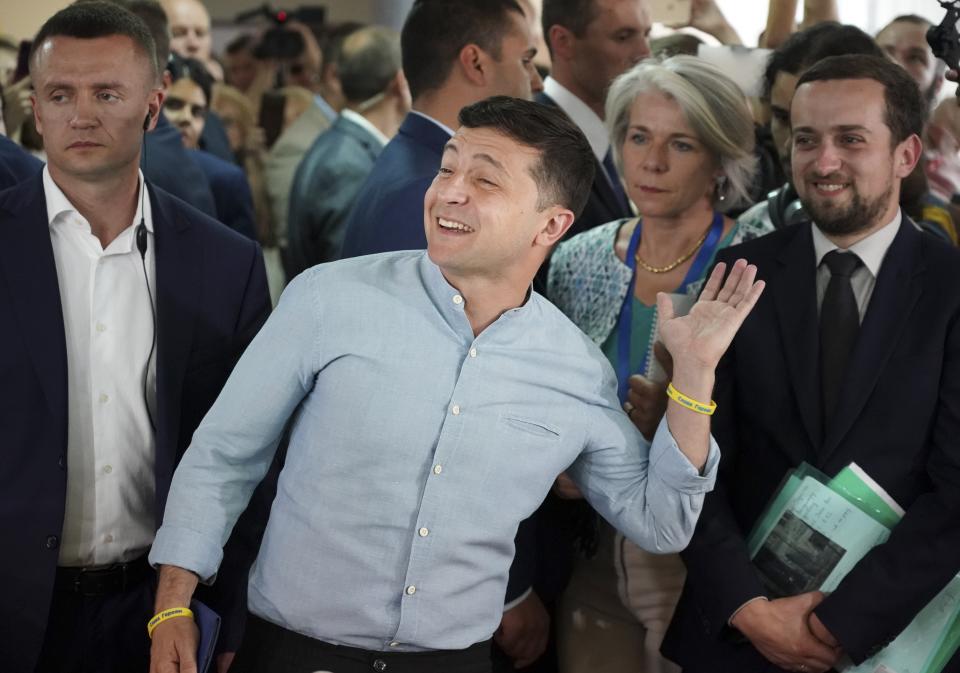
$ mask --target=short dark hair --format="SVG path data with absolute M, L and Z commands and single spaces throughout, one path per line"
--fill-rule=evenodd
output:
M 891 25 L 900 22 L 904 22 L 926 27 L 930 27 L 935 24 L 933 22 L 925 18 L 915 14 L 904 14 L 896 17 L 891 20 L 882 28 L 878 31 L 877 35 Z
M 552 56 L 553 49 L 549 39 L 549 29 L 554 25 L 559 25 L 565 27 L 578 37 L 582 37 L 585 33 L 587 27 L 597 16 L 599 12 L 593 0 L 543 0 L 541 14 L 541 19 L 543 35 L 549 51 Z
M 168 18 L 162 6 L 155 0 L 132 0 L 126 4 L 126 8 L 141 19 L 145 24 L 150 32 L 155 44 L 156 59 L 162 73 L 166 67 L 170 56 L 170 38 Z
M 48 39 L 59 36 L 86 39 L 91 39 L 119 35 L 128 37 L 147 59 L 155 79 L 159 79 L 162 72 L 161 65 L 157 62 L 155 42 L 147 26 L 142 19 L 120 5 L 99 0 L 73 4 L 57 12 L 44 23 L 34 38 L 30 54 L 31 70 L 34 65 L 37 52 Z
M 503 37 L 510 29 L 509 11 L 525 16 L 517 0 L 416 0 L 405 21 L 401 35 L 402 64 L 412 97 L 416 100 L 423 93 L 438 89 L 446 80 L 461 50 L 469 44 L 475 44 L 499 61 Z
M 867 79 L 876 81 L 883 86 L 885 103 L 884 120 L 890 130 L 892 145 L 896 145 L 913 135 L 920 135 L 924 126 L 927 108 L 916 83 L 902 67 L 884 57 L 857 54 L 830 57 L 820 61 L 804 72 L 798 81 L 798 88 L 805 83 L 818 81 Z
M 768 100 L 777 75 L 782 71 L 794 75 L 799 75 L 807 68 L 827 57 L 851 54 L 865 54 L 883 57 L 883 53 L 872 37 L 857 27 L 833 22 L 821 22 L 809 28 L 791 35 L 783 44 L 773 51 L 768 61 L 763 78 L 763 98 Z
M 168 69 L 174 82 L 183 79 L 189 79 L 198 85 L 205 95 L 207 109 L 211 105 L 214 80 L 202 62 L 190 57 L 184 57 L 174 54 L 170 60 Z
M 372 99 L 385 90 L 401 68 L 399 36 L 393 29 L 379 26 L 371 26 L 354 32 L 344 40 L 337 66 L 344 95 L 349 103 L 361 103 Z
M 465 107 L 459 112 L 459 124 L 468 128 L 489 128 L 539 152 L 540 157 L 531 169 L 531 175 L 538 187 L 538 211 L 558 204 L 574 212 L 575 218 L 580 216 L 587 202 L 593 183 L 596 161 L 591 146 L 582 132 L 559 108 L 507 96 L 494 96 Z

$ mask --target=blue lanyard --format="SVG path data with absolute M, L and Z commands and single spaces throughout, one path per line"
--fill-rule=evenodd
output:
M 628 388 L 627 381 L 630 374 L 630 357 L 634 287 L 636 276 L 636 253 L 640 244 L 642 220 L 638 220 L 627 249 L 625 262 L 631 272 L 631 279 L 618 317 L 617 367 L 618 393 L 621 403 L 625 402 Z M 723 228 L 723 217 L 721 213 L 715 212 L 710 230 L 700 250 L 688 271 L 680 287 L 681 290 L 702 277 L 706 270 L 707 265 L 712 258 L 721 236 Z M 652 349 L 647 348 L 639 372 L 645 374 L 647 370 Z

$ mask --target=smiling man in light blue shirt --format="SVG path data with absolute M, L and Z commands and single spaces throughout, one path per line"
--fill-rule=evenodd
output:
M 290 284 L 278 308 L 244 355 L 179 466 L 150 561 L 162 567 L 156 610 L 186 606 L 198 581 L 213 581 L 229 531 L 272 460 L 281 431 L 293 416 L 290 446 L 261 550 L 249 579 L 252 627 L 236 661 L 241 670 L 300 671 L 482 671 L 489 670 L 485 643 L 498 626 L 517 524 L 536 509 L 560 472 L 566 470 L 596 510 L 646 550 L 672 552 L 687 545 L 706 491 L 712 487 L 719 455 L 709 435 L 709 418 L 672 403 L 651 446 L 644 440 L 617 402 L 615 376 L 601 352 L 551 304 L 529 289 L 534 275 L 552 245 L 561 238 L 585 203 L 595 163 L 587 140 L 557 109 L 499 96 L 465 108 L 424 203 L 428 251 L 388 253 L 313 267 Z M 661 337 L 674 357 L 674 386 L 692 399 L 710 400 L 715 365 L 763 288 L 753 281 L 755 269 L 740 262 L 721 289 L 722 267 L 687 318 L 674 318 L 668 297 L 660 296 Z M 189 619 L 169 619 L 155 629 L 152 671 L 177 671 L 194 656 L 197 630 Z M 291 664 L 291 638 L 303 659 Z

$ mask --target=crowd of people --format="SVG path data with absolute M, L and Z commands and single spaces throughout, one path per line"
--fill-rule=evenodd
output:
M 0 38 L 0 476 L 1 570 L 12 580 L 0 610 L 0 659 L 12 673 L 249 672 L 625 673 L 828 672 L 873 662 L 960 571 L 960 293 L 954 289 L 960 214 L 960 109 L 956 79 L 926 41 L 931 22 L 914 14 L 894 17 L 874 35 L 838 21 L 836 0 L 809 0 L 797 25 L 797 0 L 770 0 L 758 82 L 715 63 L 705 39 L 746 68 L 750 52 L 713 0 L 692 0 L 688 26 L 653 40 L 649 0 L 414 0 L 400 31 L 377 25 L 322 25 L 307 10 L 238 35 L 215 54 L 209 13 L 200 0 L 79 0 L 47 19 L 28 43 Z M 853 463 L 903 509 L 901 521 L 828 592 L 806 583 L 787 595 L 774 591 L 747 541 L 789 473 L 804 464 L 831 478 Z M 960 654 L 949 650 L 935 673 L 960 673 Z

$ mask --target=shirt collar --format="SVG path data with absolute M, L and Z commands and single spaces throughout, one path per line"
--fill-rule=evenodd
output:
M 454 287 L 447 280 L 438 266 L 430 259 L 427 251 L 423 251 L 420 261 L 420 274 L 424 287 L 432 302 L 447 322 L 456 329 L 465 329 L 471 340 L 473 339 L 472 329 L 465 313 L 466 298 Z M 522 306 L 507 310 L 503 315 L 512 317 L 519 316 L 529 313 L 539 300 L 531 285 L 527 292 Z
M 879 270 L 887 251 L 898 233 L 902 220 L 902 215 L 899 207 L 894 217 L 888 224 L 851 246 L 848 250 L 857 254 L 857 255 L 875 279 L 878 275 Z M 816 262 L 818 267 L 827 253 L 839 248 L 824 235 L 817 226 L 812 226 L 812 233 Z
M 340 113 L 343 118 L 352 122 L 361 127 L 376 138 L 380 142 L 381 146 L 385 146 L 389 142 L 389 138 L 385 135 L 372 123 L 360 114 L 352 110 L 346 108 Z
M 548 96 L 569 116 L 585 135 L 598 161 L 602 162 L 610 146 L 608 133 L 603 120 L 587 105 L 580 99 L 552 77 L 548 76 L 544 82 L 544 93 Z
M 314 94 L 314 102 L 326 118 L 332 123 L 336 120 L 338 113 L 320 94 Z
M 49 172 L 49 167 L 45 165 L 43 169 L 42 176 L 48 219 L 48 226 L 52 227 L 58 221 L 62 220 L 64 216 L 72 213 L 76 215 L 89 230 L 89 223 L 76 209 L 52 178 Z M 137 205 L 131 226 L 139 225 L 141 218 L 141 206 L 143 215 L 143 220 L 148 232 L 152 234 L 154 230 L 152 218 L 152 209 L 149 197 L 141 198 L 141 194 L 144 187 L 144 176 L 138 169 L 138 192 Z
M 451 138 L 455 132 L 444 124 L 437 120 L 424 113 L 417 110 L 411 110 L 410 113 L 417 115 L 429 121 L 437 126 L 447 133 Z

